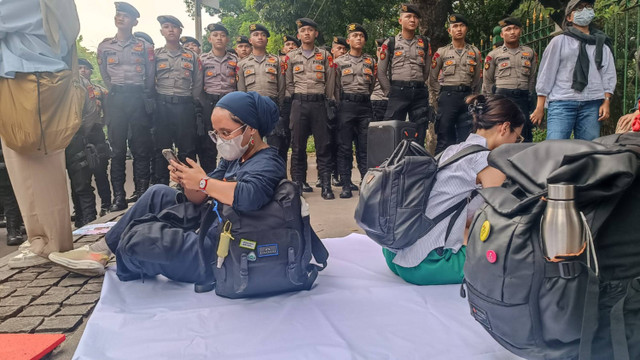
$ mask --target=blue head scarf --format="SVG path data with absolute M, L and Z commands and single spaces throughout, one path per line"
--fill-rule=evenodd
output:
M 217 102 L 216 107 L 224 108 L 236 116 L 244 123 L 258 131 L 261 136 L 266 136 L 273 130 L 279 118 L 279 110 L 275 103 L 268 97 L 262 96 L 255 92 L 248 92 L 248 93 L 236 91 L 228 94 L 223 97 Z

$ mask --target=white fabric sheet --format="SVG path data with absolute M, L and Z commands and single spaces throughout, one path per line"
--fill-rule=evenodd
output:
M 168 281 L 164 279 L 124 282 L 118 281 L 113 268 L 107 271 L 101 297 L 88 323 L 73 359 L 332 359 L 519 359 L 498 345 L 470 315 L 467 301 L 459 296 L 460 285 L 421 287 L 405 283 L 387 268 L 379 246 L 363 235 L 353 234 L 345 238 L 323 240 L 330 253 L 328 268 L 321 273 L 312 290 L 266 298 L 232 300 L 218 297 L 213 293 L 195 294 L 192 285 Z

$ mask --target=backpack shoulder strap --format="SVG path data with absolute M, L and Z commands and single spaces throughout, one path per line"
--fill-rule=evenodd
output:
M 392 62 L 394 55 L 395 51 L 395 36 L 388 37 L 387 48 L 389 54 L 388 67 L 387 65 L 388 76 L 390 83 L 392 80 L 392 70 L 391 72 L 392 66 Z
M 322 271 L 326 268 L 329 255 L 328 251 L 311 226 L 309 215 L 302 218 L 304 230 L 304 235 L 310 239 L 311 246 L 311 250 L 314 260 L 321 265 L 317 265 L 309 264 L 313 267 L 311 268 L 315 267 L 318 271 Z
M 477 153 L 487 151 L 491 151 L 483 146 L 474 144 L 463 149 L 458 152 L 448 159 L 442 163 L 440 163 L 440 160 L 442 153 L 439 154 L 435 157 L 439 164 L 438 169 L 439 170 L 456 162 L 467 156 Z

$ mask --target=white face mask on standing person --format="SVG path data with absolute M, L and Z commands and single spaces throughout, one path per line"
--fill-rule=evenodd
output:
M 575 25 L 582 26 L 587 26 L 591 23 L 595 16 L 595 12 L 593 8 L 591 8 L 585 7 L 585 8 L 573 12 L 573 21 L 572 21 Z

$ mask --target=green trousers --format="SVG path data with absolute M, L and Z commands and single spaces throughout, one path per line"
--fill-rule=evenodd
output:
M 418 266 L 407 268 L 393 263 L 396 254 L 386 249 L 383 249 L 383 254 L 390 269 L 397 275 L 407 282 L 418 285 L 433 285 L 460 284 L 464 276 L 463 271 L 464 264 L 466 257 L 466 248 L 464 245 L 457 253 L 453 253 L 451 249 L 444 249 L 442 255 L 438 255 L 436 250 L 431 251 L 425 259 Z

